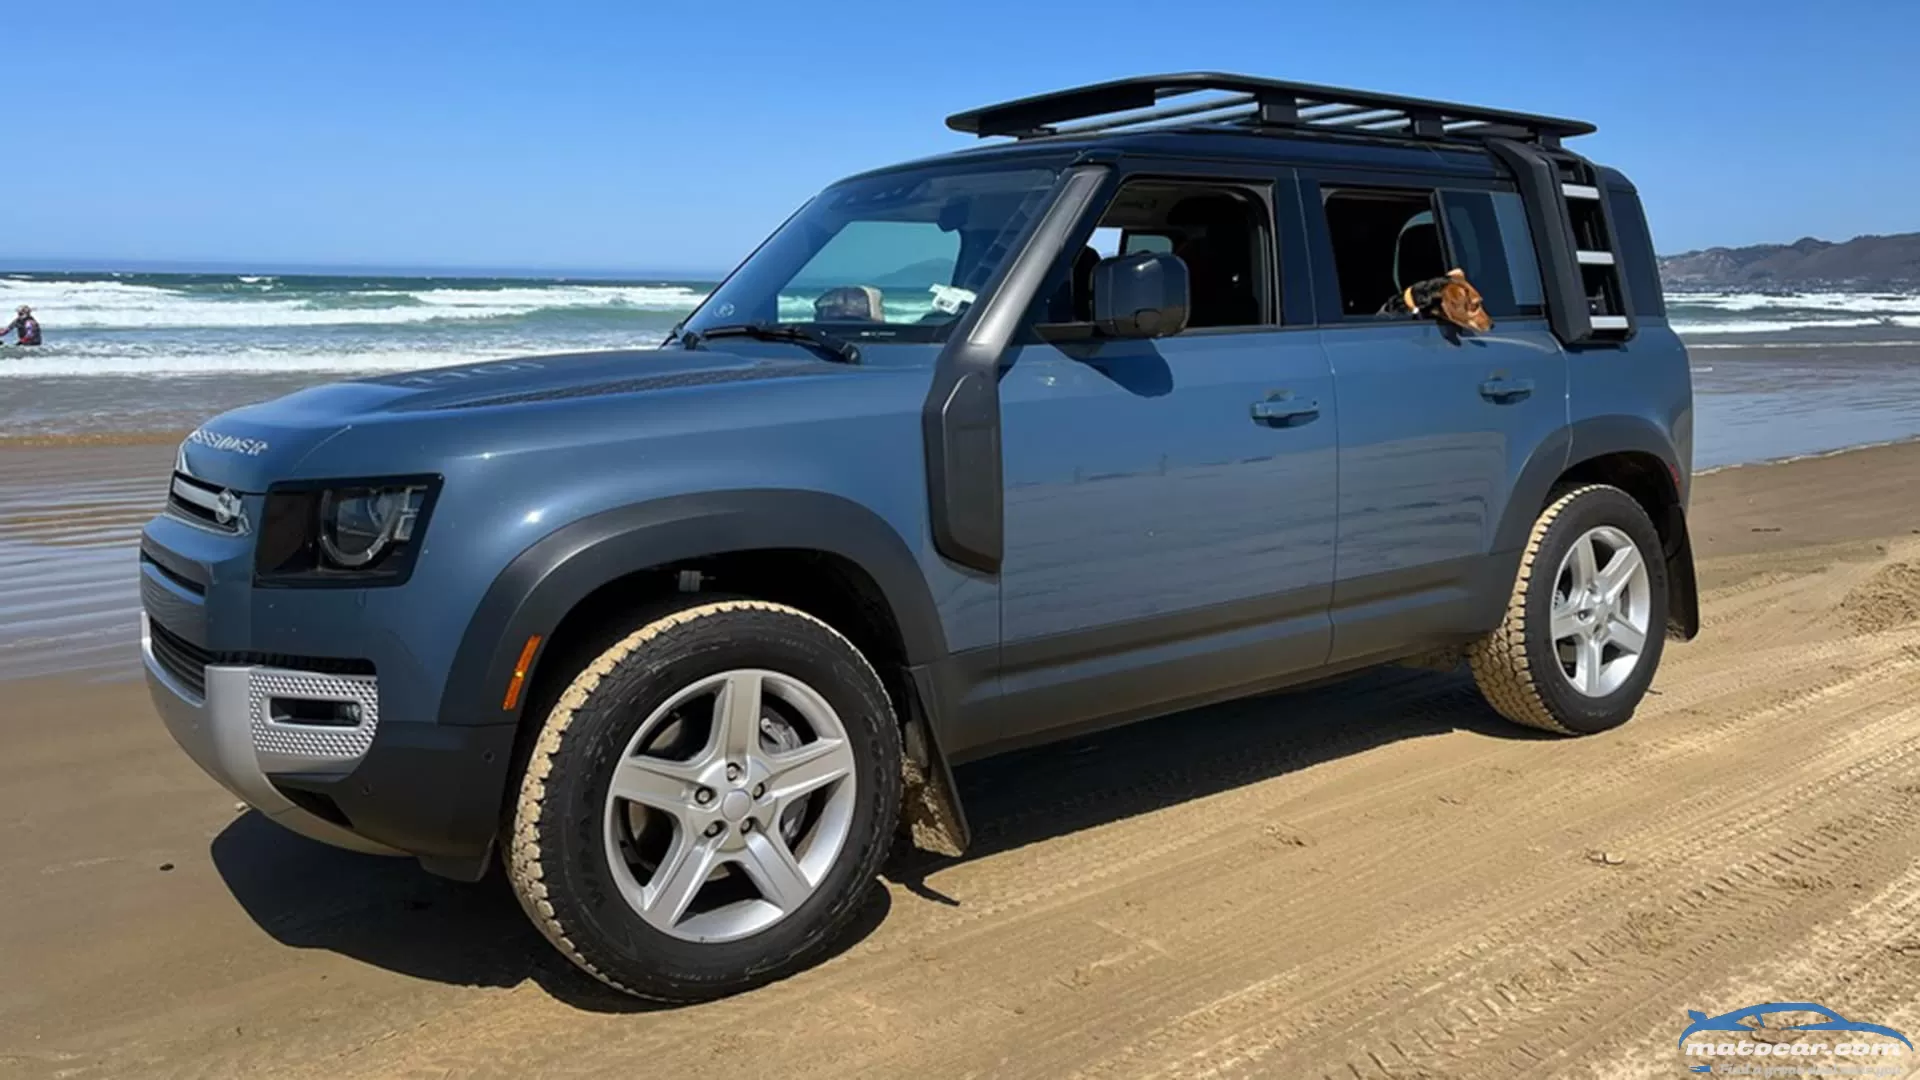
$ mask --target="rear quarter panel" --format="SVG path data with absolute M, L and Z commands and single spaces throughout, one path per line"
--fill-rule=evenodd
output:
M 1689 494 L 1693 460 L 1694 416 L 1690 361 L 1684 344 L 1669 324 L 1658 275 L 1654 244 L 1638 195 L 1623 175 L 1609 168 L 1601 170 L 1618 251 L 1625 261 L 1623 270 L 1636 327 L 1635 336 L 1622 347 L 1577 351 L 1570 355 L 1569 383 L 1573 438 L 1573 463 L 1613 450 L 1598 433 L 1650 426 L 1671 449 L 1678 474 L 1676 480 L 1683 506 Z

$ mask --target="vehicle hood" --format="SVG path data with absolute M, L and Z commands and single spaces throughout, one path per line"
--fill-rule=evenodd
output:
M 260 491 L 274 479 L 292 475 L 300 462 L 333 437 L 357 424 L 411 412 L 445 415 L 455 410 L 482 410 L 618 394 L 634 394 L 730 383 L 843 374 L 848 368 L 808 357 L 762 358 L 706 349 L 688 350 L 674 348 L 591 352 L 527 357 L 371 377 L 314 387 L 276 399 L 224 413 L 193 431 L 181 445 L 175 468 L 204 480 L 241 491 Z

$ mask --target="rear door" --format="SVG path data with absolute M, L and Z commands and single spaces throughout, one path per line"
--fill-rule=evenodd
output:
M 1337 412 L 1331 373 L 1312 319 L 1301 231 L 1279 234 L 1292 255 L 1277 259 L 1275 221 L 1298 223 L 1297 194 L 1289 177 L 1218 174 L 1198 167 L 1125 178 L 1091 242 L 1109 250 L 1174 250 L 1190 261 L 1196 325 L 1170 338 L 1133 341 L 1036 337 L 1015 353 L 1001 380 L 1005 549 L 1002 571 L 1002 697 L 993 711 L 1000 739 L 1078 723 L 1160 712 L 1322 664 L 1330 642 L 1327 608 L 1334 568 Z M 1166 231 L 1115 228 L 1115 220 L 1156 221 L 1177 203 L 1191 205 L 1195 222 L 1225 198 L 1258 222 L 1251 260 L 1202 251 L 1207 225 Z M 1067 291 L 1055 296 L 1055 315 L 1073 316 L 1071 263 L 1092 258 L 1075 243 L 1056 272 Z
M 1440 644 L 1486 629 L 1511 585 L 1494 548 L 1494 535 L 1517 477 L 1536 453 L 1565 455 L 1567 360 L 1544 318 L 1540 282 L 1519 196 L 1488 181 L 1411 185 L 1404 176 L 1325 172 L 1302 183 L 1308 228 L 1316 257 L 1316 301 L 1340 407 L 1336 576 L 1331 611 L 1334 663 L 1399 652 L 1426 643 Z M 1486 333 L 1461 333 L 1399 313 L 1381 314 L 1409 285 L 1457 267 L 1481 290 L 1495 325 Z

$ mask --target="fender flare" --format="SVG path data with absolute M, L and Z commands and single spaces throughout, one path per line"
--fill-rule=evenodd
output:
M 1489 550 L 1497 556 L 1517 555 L 1526 543 L 1532 527 L 1553 485 L 1572 463 L 1572 428 L 1562 427 L 1544 439 L 1527 460 L 1515 480 Z M 1503 596 L 1499 599 L 1502 611 L 1507 599 Z
M 846 498 L 826 493 L 783 489 L 744 489 L 667 497 L 601 512 L 564 525 L 526 549 L 496 576 L 469 622 L 452 664 L 440 711 L 440 723 L 458 725 L 520 723 L 526 697 L 507 710 L 502 702 L 527 640 L 535 633 L 547 639 L 574 607 L 602 585 L 632 573 L 686 559 L 762 549 L 807 549 L 844 557 L 866 571 L 882 591 L 898 627 L 909 664 L 928 663 L 946 656 L 946 643 L 936 607 L 919 563 L 900 534 L 872 511 Z
M 1543 443 L 1521 472 L 1495 534 L 1494 552 L 1514 551 L 1524 546 L 1534 521 L 1556 481 L 1568 470 L 1595 458 L 1626 452 L 1647 454 L 1664 464 L 1666 472 L 1664 479 L 1675 502 L 1684 507 L 1686 492 L 1683 481 L 1675 483 L 1675 475 L 1683 476 L 1676 447 L 1651 421 L 1639 417 L 1621 415 L 1595 417 L 1577 421 Z
M 1652 420 L 1628 415 L 1608 415 L 1579 420 L 1546 441 L 1520 473 L 1496 533 L 1492 551 L 1516 561 L 1537 516 L 1559 477 L 1584 463 L 1613 454 L 1632 453 L 1653 457 L 1663 466 L 1660 482 L 1667 501 L 1664 521 L 1658 513 L 1651 515 L 1664 540 L 1670 594 L 1669 635 L 1679 640 L 1692 640 L 1699 628 L 1697 582 L 1685 512 L 1690 478 L 1671 439 Z

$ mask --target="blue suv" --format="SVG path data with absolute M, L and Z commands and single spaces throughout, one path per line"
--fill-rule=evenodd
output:
M 1195 74 L 1130 78 L 961 112 L 947 123 L 992 144 L 854 177 L 826 189 L 777 230 L 659 348 L 518 359 L 336 383 L 221 415 L 182 443 L 166 508 L 142 535 L 143 646 L 154 702 L 176 740 L 206 771 L 265 815 L 304 835 L 473 881 L 499 860 L 532 921 L 573 962 L 614 987 L 678 1002 L 737 992 L 815 962 L 846 923 L 896 837 L 956 855 L 969 837 L 949 767 L 993 752 L 1384 663 L 1468 666 L 1494 709 L 1515 722 L 1575 735 L 1626 722 L 1653 678 L 1665 638 L 1689 639 L 1699 624 L 1686 517 L 1693 417 L 1688 357 L 1667 322 L 1646 223 L 1633 185 L 1563 145 L 1593 128 L 1577 121 L 1254 78 Z

